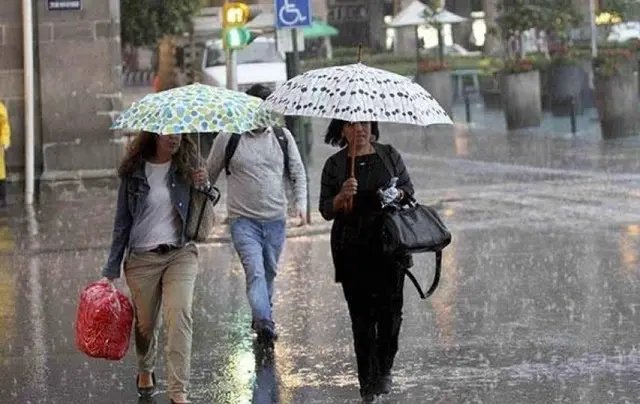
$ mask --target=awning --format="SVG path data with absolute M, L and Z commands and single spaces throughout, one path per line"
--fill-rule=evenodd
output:
M 311 39 L 315 38 L 328 37 L 338 35 L 339 32 L 338 29 L 321 20 L 317 19 L 313 19 L 312 26 L 303 28 L 304 39 Z

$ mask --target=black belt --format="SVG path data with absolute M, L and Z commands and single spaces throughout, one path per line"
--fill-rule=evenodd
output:
M 159 245 L 155 248 L 148 251 L 151 252 L 161 254 L 166 254 L 174 250 L 179 249 L 179 247 L 169 244 L 162 244 L 160 245 Z

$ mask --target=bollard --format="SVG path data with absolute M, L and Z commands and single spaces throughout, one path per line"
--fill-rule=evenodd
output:
M 571 133 L 576 135 L 577 131 L 576 112 L 576 100 L 574 96 L 570 96 L 570 117 Z
M 470 95 L 470 91 L 468 87 L 464 87 L 464 96 L 466 123 L 471 123 L 471 116 Z

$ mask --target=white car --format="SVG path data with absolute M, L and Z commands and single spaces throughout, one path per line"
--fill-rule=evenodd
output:
M 237 72 L 238 90 L 243 92 L 255 84 L 262 84 L 273 90 L 283 84 L 287 79 L 285 56 L 277 50 L 275 38 L 260 36 L 245 48 L 236 51 L 237 57 Z M 201 71 L 203 83 L 214 86 L 226 87 L 226 52 L 223 48 L 222 39 L 217 39 L 206 43 L 203 50 Z

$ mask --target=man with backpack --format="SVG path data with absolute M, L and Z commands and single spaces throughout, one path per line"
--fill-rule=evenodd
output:
M 286 236 L 287 202 L 285 187 L 288 181 L 292 187 L 298 216 L 301 226 L 305 224 L 307 205 L 307 186 L 305 169 L 293 135 L 284 127 L 270 127 L 263 130 L 241 134 L 220 133 L 215 140 L 208 158 L 207 167 L 211 182 L 215 183 L 223 169 L 227 177 L 227 205 L 232 241 L 244 268 L 248 298 L 252 312 L 252 328 L 256 331 L 259 342 L 269 346 L 278 338 L 272 315 L 274 284 L 278 263 Z M 264 99 L 270 94 L 269 89 L 257 84 L 246 92 Z

